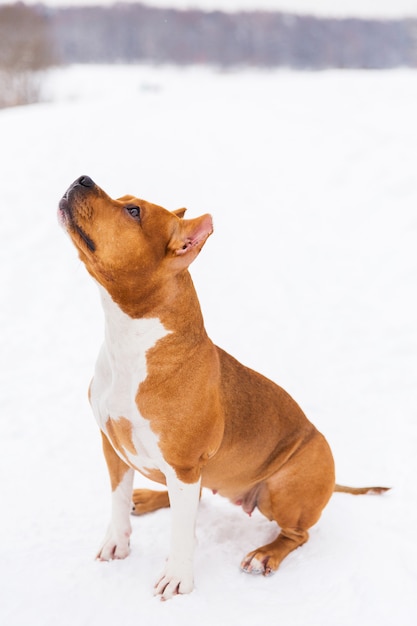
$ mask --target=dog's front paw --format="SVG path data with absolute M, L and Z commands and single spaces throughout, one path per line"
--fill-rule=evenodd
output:
M 186 567 L 184 564 L 179 567 L 172 566 L 168 563 L 164 572 L 155 585 L 154 591 L 154 595 L 159 595 L 162 600 L 168 600 L 179 594 L 186 594 L 191 592 L 194 586 L 193 579 L 192 567 Z
M 130 529 L 123 532 L 117 532 L 110 527 L 107 533 L 103 544 L 96 557 L 97 560 L 104 561 L 108 561 L 116 559 L 124 559 L 129 555 L 130 551 L 130 540 L 129 542 L 131 532 Z

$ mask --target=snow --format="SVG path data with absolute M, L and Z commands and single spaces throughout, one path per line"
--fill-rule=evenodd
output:
M 285 71 L 223 73 L 209 70 L 114 66 L 110 67 L 70 67 L 52 72 L 47 78 L 45 104 L 0 111 L 1 351 L 0 530 L 1 534 L 0 623 L 12 626 L 173 624 L 211 626 L 216 623 L 327 626 L 410 626 L 417 621 L 417 545 L 414 531 L 417 521 L 416 332 L 417 134 L 417 73 L 410 71 L 293 73 Z M 57 202 L 69 184 L 80 174 L 88 174 L 114 198 L 130 192 L 172 209 L 187 205 L 190 217 L 212 212 L 216 230 L 191 268 L 211 338 L 243 362 L 276 380 L 291 393 L 330 442 L 335 456 L 338 482 L 355 485 L 380 484 L 394 487 L 383 497 L 334 495 L 305 546 L 290 555 L 271 579 L 245 575 L 237 568 L 244 554 L 274 537 L 275 527 L 256 512 L 251 518 L 222 498 L 204 491 L 198 516 L 194 593 L 163 603 L 152 596 L 152 587 L 168 553 L 170 510 L 133 519 L 132 553 L 124 562 L 100 563 L 93 560 L 109 522 L 110 490 L 96 426 L 85 395 L 104 328 L 97 290 L 56 221 Z M 139 475 L 135 484 L 149 486 Z

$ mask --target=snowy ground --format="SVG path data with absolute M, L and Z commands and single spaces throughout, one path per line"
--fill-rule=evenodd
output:
M 143 67 L 75 68 L 54 72 L 48 79 L 45 104 L 0 112 L 1 413 L 0 470 L 1 533 L 0 554 L 0 623 L 10 626 L 194 625 L 368 626 L 411 626 L 417 623 L 417 497 L 416 298 L 417 246 L 417 73 L 406 71 L 371 73 L 217 72 Z M 256 513 L 250 520 L 241 510 L 207 492 L 200 503 L 194 593 L 163 604 L 152 597 L 152 586 L 167 553 L 170 512 L 166 510 L 133 521 L 132 553 L 126 561 L 102 564 L 93 559 L 108 523 L 109 487 L 97 430 L 85 396 L 102 333 L 102 318 L 96 290 L 55 219 L 56 204 L 70 182 L 82 173 L 92 176 L 112 196 L 134 193 L 171 209 L 187 205 L 190 217 L 211 211 L 217 228 L 192 269 L 209 333 L 217 344 L 286 387 L 328 439 L 336 457 L 338 481 L 348 484 L 386 484 L 395 488 L 383 498 L 334 495 L 306 545 L 289 556 L 273 578 L 249 577 L 237 569 L 242 555 L 272 537 L 274 527 Z

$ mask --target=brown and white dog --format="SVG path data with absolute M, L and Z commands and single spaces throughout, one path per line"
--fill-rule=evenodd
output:
M 98 358 L 89 393 L 90 401 L 101 432 L 112 487 L 112 516 L 106 536 L 98 554 L 100 560 L 121 559 L 129 555 L 130 517 L 133 496 L 134 513 L 140 514 L 170 505 L 172 510 L 171 551 L 164 570 L 155 587 L 155 593 L 166 599 L 192 590 L 195 519 L 202 487 L 207 487 L 238 504 L 249 514 L 256 507 L 269 519 L 277 522 L 281 530 L 275 540 L 247 554 L 240 565 L 245 572 L 270 575 L 291 551 L 307 541 L 309 528 L 316 523 L 335 489 L 352 493 L 382 492 L 385 488 L 346 488 L 335 485 L 333 457 L 326 440 L 307 419 L 295 401 L 281 388 L 258 373 L 247 368 L 212 343 L 206 333 L 199 304 L 188 269 L 213 231 L 211 216 L 207 215 L 191 220 L 183 219 L 185 208 L 172 212 L 131 195 L 113 200 L 87 176 L 82 176 L 71 185 L 59 203 L 59 216 L 88 271 L 99 285 L 105 316 L 105 341 Z M 169 491 L 132 490 L 135 469 L 156 482 L 166 484 Z

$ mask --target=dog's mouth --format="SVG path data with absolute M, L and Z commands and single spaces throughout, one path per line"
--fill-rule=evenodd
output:
M 61 225 L 66 228 L 70 219 L 69 215 L 70 211 L 67 194 L 69 193 L 67 191 L 59 202 L 58 209 L 58 220 Z
M 95 244 L 91 238 L 85 233 L 81 227 L 80 227 L 75 223 L 73 223 L 73 228 L 74 230 L 80 237 L 85 243 L 87 247 L 90 252 L 95 252 L 96 248 Z
M 58 220 L 65 230 L 76 233 L 86 246 L 90 252 L 95 252 L 96 248 L 94 241 L 90 238 L 81 226 L 77 222 L 74 215 L 73 206 L 73 198 L 71 198 L 73 189 L 71 186 L 66 192 L 59 202 L 58 215 Z

